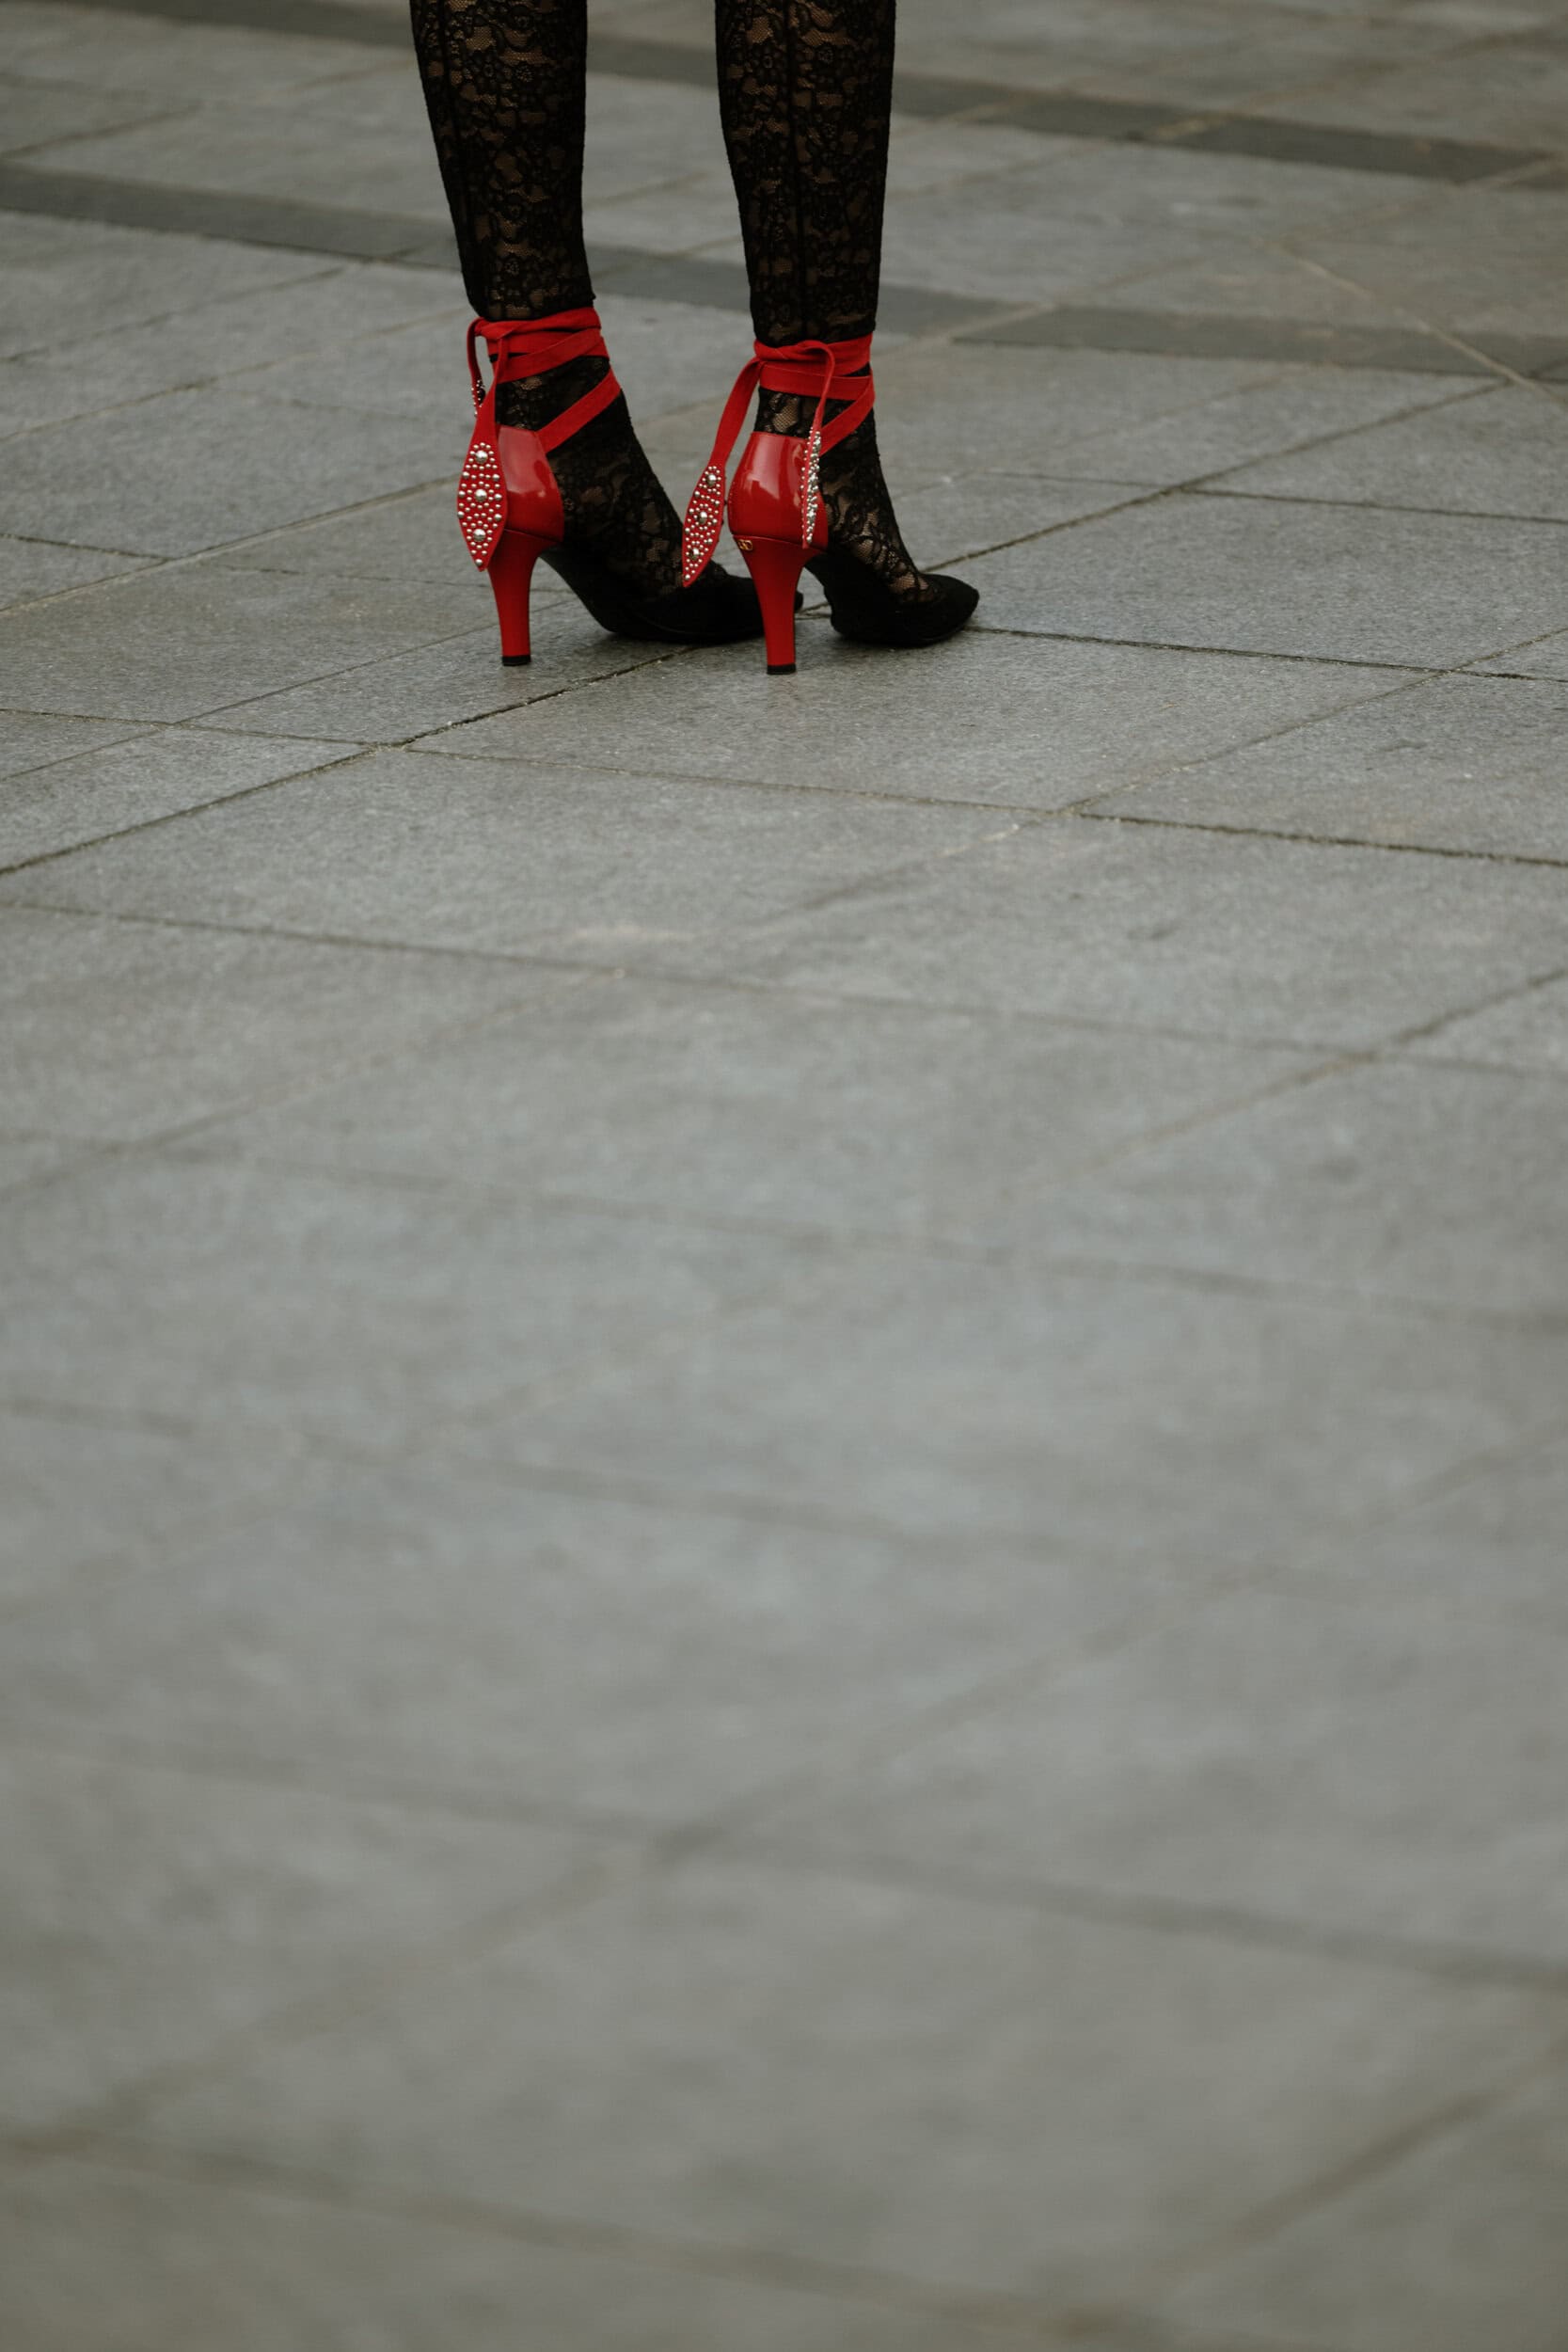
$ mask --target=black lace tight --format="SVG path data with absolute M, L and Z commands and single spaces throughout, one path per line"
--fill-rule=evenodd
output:
M 895 0 L 715 0 L 721 108 L 748 258 L 754 331 L 766 342 L 847 339 L 875 326 L 890 115 Z M 586 60 L 586 0 L 411 0 L 415 42 L 468 298 L 482 316 L 525 318 L 578 307 L 593 300 L 580 221 Z M 552 454 L 572 535 L 641 586 L 664 586 L 678 579 L 680 523 L 638 442 L 623 401 Z M 823 461 L 822 486 L 834 543 L 861 557 L 905 595 L 927 593 L 896 530 L 870 419 Z M 537 426 L 600 378 L 604 362 L 585 359 L 535 382 L 502 389 L 502 421 Z M 804 432 L 805 404 L 766 395 L 758 421 L 775 432 Z

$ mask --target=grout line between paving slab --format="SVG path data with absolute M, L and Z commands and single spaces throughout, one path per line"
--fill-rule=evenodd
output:
M 239 293 L 206 293 L 200 301 L 156 311 L 144 318 L 125 322 L 123 331 L 138 331 L 166 326 L 184 318 L 199 317 L 208 309 L 254 303 L 261 296 L 319 283 L 341 276 L 350 267 L 392 266 L 396 264 L 356 263 L 346 256 L 320 254 L 313 257 L 317 266 L 304 266 L 312 257 L 297 255 L 297 265 L 271 283 L 251 283 Z M 58 347 L 53 343 L 35 343 L 5 356 L 7 360 L 58 358 Z M 130 230 L 129 234 L 152 233 Z M 283 255 L 279 250 L 279 265 L 283 266 Z
M 374 1807 L 521 1829 L 539 1828 L 616 1847 L 648 1849 L 673 1831 L 670 1821 L 657 1815 L 630 1815 L 595 1805 L 490 1793 L 454 1782 L 414 1778 L 410 1771 L 344 1753 L 285 1757 L 261 1752 L 236 1752 L 184 1740 L 165 1746 L 135 1734 L 116 1734 L 104 1744 L 83 1743 L 63 1715 L 59 1720 L 34 1719 L 0 1740 L 0 1756 L 26 1756 L 94 1768 L 119 1767 L 157 1775 L 286 1790 L 328 1805 Z M 278 1517 L 275 1504 L 252 1518 Z M 182 1548 L 189 1557 L 195 1547 L 187 1541 Z
M 1199 485 L 1180 485 L 1187 496 L 1262 504 L 1346 509 L 1383 515 L 1418 514 L 1463 522 L 1497 521 L 1528 524 L 1535 528 L 1568 530 L 1568 515 L 1545 515 L 1529 511 L 1445 507 L 1410 501 L 1388 501 L 1373 499 L 1338 499 L 1310 494 L 1225 486 L 1222 482 L 1210 479 Z M 1246 460 L 1239 470 L 1259 462 L 1274 463 L 1275 452 L 1263 460 Z M 1356 430 L 1371 433 L 1389 419 Z
M 282 2037 L 304 2038 L 331 2029 L 402 1990 L 502 1949 L 518 1934 L 596 1899 L 618 1884 L 656 1868 L 652 1838 L 638 1845 L 606 1850 L 564 1869 L 561 1878 L 530 1895 L 518 1897 L 468 1919 L 454 1932 L 434 1931 L 418 1944 L 367 1965 L 349 1964 L 337 1983 L 296 1997 L 263 2014 L 220 2031 L 198 2054 L 166 2060 L 28 2134 L 27 2143 L 37 2154 L 70 2153 L 86 2139 L 121 2128 L 140 2112 L 212 2076 L 243 2065 Z
M 106 1161 L 167 1152 L 220 1125 L 393 1067 L 416 1052 L 451 1046 L 464 1038 L 581 988 L 608 987 L 625 977 L 616 968 L 527 963 L 523 959 L 479 958 L 471 960 L 507 963 L 537 982 L 515 999 L 443 1025 L 417 1039 L 405 1038 L 374 1052 L 311 1068 L 238 1102 L 220 1105 L 146 1134 L 120 1137 L 71 1137 L 77 1157 L 58 1167 L 45 1169 L 8 1187 L 5 1197 L 46 1191 L 64 1180 L 96 1172 Z M 180 1430 L 197 1435 L 206 1424 L 180 1421 Z M 463 954 L 457 950 L 404 950 L 411 953 Z M 15 1409 L 8 1399 L 0 1399 L 0 1410 Z M 157 921 L 153 918 L 130 917 L 129 922 Z M 331 946 L 339 943 L 317 941 L 309 944 Z
M 281 785 L 331 774 L 374 754 L 377 748 L 345 742 L 338 755 L 324 761 L 307 761 L 288 774 L 218 793 L 210 800 L 162 812 L 64 846 L 8 861 L 0 856 L 0 880 L 50 865 L 58 859 L 147 833 L 188 817 L 251 798 Z M 242 927 L 166 919 L 166 928 L 238 929 Z M 23 773 L 26 775 L 46 773 L 50 768 L 94 754 L 78 752 Z M 38 905 L 32 911 L 81 914 L 91 910 Z M 287 742 L 287 737 L 246 736 L 242 740 Z M 0 901 L 0 920 L 6 905 L 27 905 L 28 901 L 8 898 Z M 146 732 L 163 732 L 156 722 L 147 723 Z M 187 728 L 191 723 L 171 721 L 166 726 Z M 135 733 L 119 741 L 137 741 Z M 158 921 L 156 917 L 133 917 L 136 920 Z M 105 745 L 95 748 L 106 750 L 117 746 Z
M 1247 825 L 1211 818 L 1203 819 L 1079 806 L 1062 813 L 1080 822 L 1102 822 L 1263 842 L 1279 840 L 1311 848 L 1340 848 L 1383 852 L 1392 855 L 1419 855 L 1461 862 L 1560 869 L 1568 865 L 1568 855 L 1383 840 L 1354 835 L 1311 833 L 1278 825 Z
M 1272 647 L 1243 647 L 1147 636 L 1135 636 L 1041 628 L 978 621 L 970 624 L 971 632 L 1035 643 L 1137 647 L 1180 654 L 1275 662 L 1287 662 L 1405 676 L 1414 668 L 1427 667 L 1418 660 L 1297 651 Z M 1430 675 L 1438 676 L 1493 657 L 1483 653 L 1466 653 L 1452 664 L 1437 664 L 1427 669 Z
M 1497 1986 L 1563 1996 L 1568 2016 L 1568 1962 L 1449 1941 L 1291 1917 L 1241 1905 L 1154 1894 L 1130 1887 L 1017 1875 L 990 1867 L 908 1858 L 870 1848 L 823 1852 L 783 1830 L 763 1828 L 742 1843 L 726 1839 L 713 1851 L 717 1860 L 785 1871 L 805 1878 L 819 1876 L 947 1896 L 966 1902 L 1037 1910 L 1043 1915 L 1136 1928 L 1154 1932 L 1317 1956 L 1355 1965 L 1400 1969 L 1447 1981 Z M 1349 1613 L 1360 1603 L 1337 1595 L 1336 1601 Z M 1087 1658 L 1065 1668 L 1069 1677 L 1091 1662 Z
M 98 1430 L 127 1430 L 181 1438 L 200 1435 L 199 1425 L 186 1417 L 145 1407 L 133 1410 L 69 1400 L 44 1400 L 19 1393 L 0 1401 L 0 1414 L 50 1421 L 60 1421 Z
M 23 900 L 7 901 L 33 912 L 51 913 L 66 917 L 181 930 L 206 929 L 246 935 L 307 940 L 311 944 L 347 948 L 390 949 L 410 954 L 437 954 L 587 974 L 596 972 L 607 977 L 624 977 L 629 968 L 617 964 L 603 966 L 569 959 L 531 958 L 441 946 L 422 947 L 412 942 L 368 940 L 361 937 L 330 937 L 316 933 L 303 933 L 270 926 L 248 926 L 141 914 L 116 910 L 106 912 L 68 904 Z M 1080 804 L 1061 812 L 1027 812 L 1019 821 L 1006 824 L 974 839 L 934 853 L 896 862 L 888 869 L 879 869 L 876 876 L 828 890 L 778 915 L 746 927 L 748 935 L 768 931 L 771 922 L 791 920 L 822 905 L 859 896 L 863 889 L 883 887 L 897 876 L 955 861 L 1019 832 L 1033 831 L 1062 821 L 1161 822 L 1168 821 L 1128 818 L 1113 813 L 1097 816 L 1088 813 Z M 1443 1028 L 1499 1002 L 1506 1002 L 1565 976 L 1560 968 L 1555 967 L 1464 1008 L 1449 1009 L 1429 1020 L 1398 1032 L 1370 1048 L 1328 1048 L 1334 1055 L 1337 1067 L 1348 1057 L 1366 1059 L 1378 1053 L 1394 1052 L 1421 1037 L 1436 1034 Z M 1235 831 L 1253 840 L 1291 839 L 1304 846 L 1346 846 L 1357 849 L 1391 849 L 1398 854 L 1435 854 L 1464 859 L 1481 854 L 1489 863 L 1496 854 L 1428 850 L 1408 845 L 1370 844 L 1358 842 L 1325 844 L 1313 837 L 1271 833 L 1260 834 L 1249 829 L 1176 825 L 1176 830 Z M 166 1141 L 208 1125 L 206 1115 L 193 1126 L 189 1122 L 143 1140 L 154 1144 Z M 341 759 L 299 771 L 307 776 L 353 764 L 356 759 L 372 755 L 350 752 Z M 227 801 L 274 789 L 277 784 L 299 780 L 298 773 L 292 779 L 276 779 L 223 797 Z M 28 866 L 53 863 L 55 859 L 74 853 L 69 849 L 43 854 L 11 870 L 25 870 Z M 179 816 L 196 812 L 182 811 L 148 820 L 148 826 L 176 821 Z M 65 1178 L 70 1170 L 50 1171 L 36 1182 L 50 1183 Z M 1500 862 L 1556 865 L 1561 862 L 1511 857 Z M 845 993 L 840 1001 L 879 1002 L 884 1000 Z M 1280 1041 L 1301 1052 L 1313 1050 L 1297 1040 Z M 260 1106 L 254 1104 L 232 1107 L 216 1116 L 231 1117 L 241 1108 Z M 684 976 L 675 974 L 660 976 L 678 985 Z M 995 1017 L 995 1008 L 974 1008 Z M 1105 1025 L 1112 1026 L 1125 1025 L 1136 1031 L 1137 1025 Z M 784 990 L 781 993 L 813 993 Z M 716 788 L 723 788 L 723 782 L 716 780 Z M 690 984 L 704 985 L 700 977 Z M 1197 1033 L 1206 1037 L 1213 1034 L 1206 1031 Z M 817 991 L 818 995 L 835 993 Z M 947 1007 L 950 1011 L 965 1008 Z M 705 779 L 685 779 L 701 783 Z
M 1559 1415 L 1555 1420 L 1526 1434 L 1480 1450 L 1418 1481 L 1402 1495 L 1370 1505 L 1358 1516 L 1350 1535 L 1360 1539 L 1391 1527 L 1499 1470 L 1512 1468 L 1568 1439 L 1568 1419 Z M 1300 1537 L 1291 1551 L 1269 1565 L 1269 1574 L 1293 1587 L 1302 1579 L 1304 1592 L 1322 1597 L 1328 1590 L 1317 1564 L 1343 1549 L 1346 1536 L 1327 1530 Z M 1488 1606 L 1483 1594 L 1474 1605 Z M 1527 1611 L 1532 1604 L 1521 1602 L 1518 1606 Z
M 1314 2179 L 1260 2203 L 1248 2215 L 1177 2256 L 1154 2264 L 1139 2293 L 1139 2299 L 1166 2296 L 1251 2248 L 1265 2243 L 1296 2221 L 1375 2182 L 1421 2151 L 1468 2132 L 1546 2074 L 1560 2072 L 1568 2060 L 1568 2030 L 1560 2030 L 1528 2059 L 1518 2059 L 1484 2084 L 1449 2098 L 1421 2117 L 1379 2137 L 1347 2161 L 1330 2167 Z
M 1230 475 L 1260 464 L 1312 453 L 1401 422 L 1418 421 L 1465 402 L 1491 395 L 1497 388 L 1485 384 L 1465 384 L 1451 392 L 1431 400 L 1412 400 L 1409 405 L 1370 419 L 1314 433 L 1272 447 L 1265 452 L 1151 486 L 1165 496 L 1215 494 Z M 1190 416 L 1201 416 L 1204 409 L 1287 385 L 1308 372 L 1303 368 L 1290 368 L 1272 377 L 1171 410 L 1159 411 L 1144 424 L 1080 437 L 1068 443 L 1064 453 L 1090 456 L 1099 442 L 1116 443 L 1126 437 Z M 1318 502 L 1360 507 L 1367 501 L 1323 500 Z M 1038 478 L 1071 482 L 1084 477 L 1046 475 Z M 998 549 L 965 550 L 967 560 Z M 1031 535 L 1049 535 L 1046 531 L 1000 545 L 1026 544 Z M 1444 510 L 1379 509 L 1378 511 L 1440 511 Z M 1058 530 L 1071 524 L 1049 527 Z
M 1395 319 L 1402 319 L 1451 349 L 1483 364 L 1486 369 L 1519 389 L 1538 392 L 1560 403 L 1568 391 L 1559 392 L 1542 378 L 1528 375 L 1461 330 L 1449 326 L 1395 300 L 1392 306 Z M 1274 249 L 1326 283 L 1376 303 L 1387 299 L 1378 290 L 1308 254 L 1299 253 L 1282 240 Z
M 281 2038 L 294 2041 L 333 2029 L 399 1991 L 500 1950 L 517 1937 L 636 1878 L 663 1875 L 694 1860 L 723 1859 L 721 1847 L 738 1825 L 877 1761 L 1016 1692 L 1045 1688 L 1084 1661 L 1124 1646 L 1154 1627 L 1178 1621 L 1201 1603 L 1251 1573 L 1227 1565 L 1179 1596 L 1132 1602 L 1079 1637 L 1070 1660 L 1055 1645 L 1043 1648 L 869 1734 L 859 1728 L 838 1740 L 832 1758 L 822 1750 L 744 1797 L 701 1809 L 679 1824 L 654 1832 L 641 1844 L 591 1868 L 574 1871 L 541 1895 L 523 1898 L 378 1963 L 348 1972 L 340 1983 L 287 2002 L 267 2015 L 222 2031 L 198 2053 L 164 2062 L 40 2130 L 29 2141 L 38 2153 L 72 2153 L 85 2138 L 117 2132 L 163 2101 L 258 2057 Z
M 985 2290 L 948 2289 L 900 2276 L 742 2243 L 661 2237 L 629 2226 L 460 2197 L 452 2193 L 383 2186 L 230 2152 L 198 2155 L 107 2131 L 92 2134 L 58 2153 L 116 2163 L 159 2176 L 259 2189 L 341 2210 L 458 2230 L 686 2275 L 713 2277 L 796 2291 L 835 2302 L 882 2309 L 997 2332 L 1001 2340 L 1039 2344 L 1052 2352 L 1068 2342 L 1037 2304 Z
M 658 1848 L 566 1880 L 547 1901 L 525 1902 L 469 1925 L 460 1937 L 390 1963 L 229 2034 L 196 2058 L 171 2063 L 116 2092 L 96 2106 L 31 2138 L 27 2146 L 36 2154 L 88 2153 L 148 2105 L 262 2052 L 279 2038 L 328 2030 L 409 1982 L 483 1956 L 549 1917 L 560 1916 L 614 1886 L 721 1846 L 746 1819 L 787 1802 L 802 1784 L 809 1789 L 889 1752 L 899 1752 L 943 1724 L 993 1704 L 1015 1686 L 1034 1688 L 1068 1668 L 1058 1653 L 1047 1653 L 924 1709 L 871 1739 L 840 1743 L 853 1752 L 826 1766 L 821 1756 L 764 1790 L 656 1841 Z M 1457 2118 L 1467 2123 L 1499 2094 L 1495 2085 L 1485 2093 L 1473 2093 L 1379 2141 L 1325 2178 L 1305 2185 L 1247 2218 L 1246 2230 L 1272 2229 L 1354 2178 L 1374 2174 Z M 1252 1579 L 1253 1569 L 1226 1566 L 1177 1599 L 1137 1607 L 1082 1639 L 1084 1656 L 1124 1645 L 1155 1623 L 1187 1614 L 1198 1602 Z M 1188 2257 L 1189 2263 L 1215 2260 L 1215 2240 Z
M 1568 1990 L 1568 1963 L 1380 1931 L 1322 1926 L 1247 1909 L 1067 1882 L 1050 1882 L 920 1864 L 872 1851 L 823 1856 L 765 1828 L 769 1812 L 795 1797 L 768 1787 L 720 1809 L 720 1827 L 712 1829 L 712 1811 L 675 1822 L 555 1803 L 487 1798 L 475 1790 L 417 1782 L 383 1764 L 330 1755 L 306 1760 L 218 1751 L 181 1742 L 173 1749 L 118 1735 L 107 1749 L 82 1746 L 60 1728 L 34 1723 L 10 1747 L 103 1763 L 117 1756 L 141 1767 L 296 1788 L 332 1802 L 385 1804 L 564 1829 L 678 1851 L 712 1851 L 719 1860 L 934 1889 L 968 1901 L 1029 1907 L 1186 1934 L 1194 1933 L 1481 1982 Z M 1078 1639 L 1081 1658 L 1043 1651 L 1000 1677 L 1009 1687 L 1069 1676 L 1148 1629 L 1148 1606 L 1132 1600 Z M 1196 1588 L 1155 1609 L 1171 1622 L 1215 1597 L 1259 1583 L 1259 1563 L 1228 1564 L 1197 1571 Z M 625 1494 L 599 1482 L 535 1476 L 506 1463 L 461 1464 L 464 1472 L 505 1486 L 555 1487 L 623 1502 Z M 891 1717 L 872 1735 L 879 1754 L 900 1753 L 926 1733 L 928 1708 Z M 993 1675 L 931 1704 L 944 1720 L 995 1701 L 999 1677 Z M 873 1522 L 850 1521 L 851 1531 L 944 1555 L 952 1545 Z M 1314 1583 L 1296 1597 L 1359 1613 L 1364 1595 Z M 1467 1467 L 1469 1475 L 1562 1436 L 1562 1423 L 1526 1445 L 1496 1450 Z M 724 1822 L 762 1812 L 762 1839 L 741 1846 Z M 1261 1587 L 1291 1590 L 1279 1568 L 1262 1564 Z M 276 1515 L 277 1504 L 265 1502 L 245 1511 L 240 1525 Z M 777 1518 L 731 1508 L 704 1497 L 713 1516 Z M 649 1495 L 653 1507 L 686 1511 L 694 1505 Z M 416 1473 L 452 1478 L 458 1467 L 438 1463 Z M 858 1733 L 852 1763 L 865 1762 L 865 1736 Z M 179 1547 L 188 1556 L 198 1538 L 187 1534 Z M 824 1777 L 815 1764 L 807 1774 L 813 1788 Z M 1109 1565 L 1124 1566 L 1122 1554 L 1110 1554 Z M 799 1514 L 789 1511 L 783 1523 L 800 1524 Z M 1456 1483 L 1446 1473 L 1430 1487 Z M 1362 1515 L 1379 1524 L 1386 1513 Z
M 1251 1581 L 1253 1570 L 1227 1565 L 1169 1598 L 1133 1601 L 1079 1638 L 1071 1657 L 1049 1647 L 876 1730 L 847 1736 L 831 1760 L 821 1753 L 744 1798 L 701 1811 L 677 1827 L 655 1832 L 636 1852 L 568 1878 L 562 1886 L 467 1923 L 459 1933 L 388 1962 L 218 2037 L 198 2055 L 166 2064 L 38 2134 L 31 2144 L 40 2153 L 77 2153 L 84 2142 L 122 2130 L 161 2101 L 257 2058 L 281 2037 L 293 2041 L 328 2030 L 440 1971 L 471 1963 L 614 1887 L 702 1859 L 741 1864 L 724 1851 L 738 1829 L 805 1795 L 821 1792 L 852 1770 L 861 1772 L 1012 1695 L 1042 1691 L 1089 1661 L 1189 1615 L 1195 1608 Z M 1150 1932 L 1196 1932 L 1190 1920 L 1149 1917 L 1137 1923 Z M 1019 1900 L 993 1893 L 971 1900 Z
M 160 560 L 143 550 L 133 550 L 76 540 L 62 540 L 39 532 L 7 530 L 0 532 L 0 539 L 25 547 L 37 547 L 68 553 L 114 556 L 129 563 L 154 564 Z M 103 579 L 71 584 L 74 587 L 90 587 L 103 584 Z M 27 597 L 24 601 L 40 601 L 49 599 Z M 49 596 L 68 591 L 49 591 Z M 103 578 L 120 577 L 124 575 L 108 575 Z M 0 360 L 0 367 L 10 363 Z
M 491 1486 L 658 1513 L 874 1543 L 942 1560 L 953 1558 L 957 1537 L 917 1530 L 869 1512 L 825 1508 L 798 1496 L 784 1502 L 764 1495 L 719 1495 L 705 1488 L 672 1491 L 626 1474 L 597 1475 L 571 1465 L 525 1466 L 505 1457 L 435 1450 L 390 1461 L 385 1455 L 343 1442 L 306 1435 L 278 1451 L 278 1485 L 266 1493 L 220 1511 L 198 1513 L 154 1539 L 82 1560 L 68 1572 L 65 1583 L 134 1570 L 147 1574 L 194 1558 L 207 1545 L 283 1515 L 301 1500 L 297 1482 L 303 1468 L 318 1475 L 323 1488 L 334 1491 L 371 1477 Z M 194 1440 L 207 1434 L 205 1425 L 171 1416 L 134 1415 L 26 1400 L 6 1400 L 0 1413 L 109 1429 L 140 1429 Z M 1117 1574 L 1128 1565 L 1128 1553 L 1076 1535 L 1069 1544 L 999 1532 L 987 1537 L 988 1549 L 1010 1561 L 1048 1563 L 1069 1551 L 1072 1559 Z M 47 1609 L 60 1598 L 59 1587 L 40 1586 L 15 1596 L 4 1605 L 8 1618 Z M 1185 1555 L 1168 1549 L 1163 1556 L 1173 1565 L 1205 1576 L 1213 1568 L 1212 1555 Z

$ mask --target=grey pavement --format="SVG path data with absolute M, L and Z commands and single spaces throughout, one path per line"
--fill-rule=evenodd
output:
M 450 508 L 467 427 L 462 294 L 397 0 L 6 0 L 0 101 L 0 2345 L 14 2352 L 1563 2352 L 1568 2344 L 1568 5 L 1544 0 L 902 0 L 879 415 L 914 546 L 982 586 L 975 628 L 925 656 L 851 649 L 808 612 L 796 679 L 767 681 L 755 647 L 680 652 L 611 641 L 542 578 L 532 668 L 506 671 Z M 693 479 L 750 329 L 702 0 L 593 0 L 588 226 L 615 363 L 673 490 Z

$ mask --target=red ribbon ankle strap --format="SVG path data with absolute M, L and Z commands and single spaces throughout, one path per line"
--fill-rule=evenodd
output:
M 621 389 L 608 364 L 608 355 L 596 310 L 589 306 L 535 320 L 471 321 L 467 333 L 467 354 L 476 414 L 472 437 L 458 482 L 457 507 L 460 531 L 478 566 L 487 567 L 506 524 L 507 493 L 497 438 L 496 394 L 502 384 L 546 374 L 581 357 L 605 358 L 608 370 L 600 383 L 537 431 L 536 438 L 546 453 L 557 449 L 617 399 Z M 483 382 L 476 348 L 483 338 L 492 369 L 488 386 Z
M 683 537 L 683 580 L 689 586 L 711 562 L 723 523 L 728 462 L 754 395 L 759 389 L 817 398 L 815 414 L 807 437 L 802 477 L 801 544 L 812 547 L 820 501 L 819 470 L 821 455 L 846 438 L 870 413 L 875 396 L 870 362 L 872 340 L 870 335 L 832 343 L 812 340 L 784 346 L 754 345 L 752 358 L 743 367 L 724 408 L 711 455 L 689 502 Z M 847 403 L 830 421 L 825 415 L 831 399 Z

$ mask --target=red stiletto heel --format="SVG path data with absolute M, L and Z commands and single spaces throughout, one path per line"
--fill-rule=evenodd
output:
M 757 591 L 763 619 L 768 675 L 792 675 L 796 669 L 796 617 L 799 583 L 806 554 L 799 542 L 742 537 L 736 541 Z
M 610 367 L 596 312 L 590 307 L 534 321 L 471 321 L 467 337 L 467 359 L 477 419 L 459 479 L 456 504 L 460 531 L 476 566 L 489 572 L 499 621 L 504 662 L 518 663 L 531 660 L 529 604 L 532 570 L 540 554 L 560 548 L 564 537 L 564 513 L 547 455 L 617 399 L 621 389 Z M 537 432 L 496 423 L 497 394 L 502 383 L 546 374 L 580 357 L 605 358 L 608 373 L 593 389 Z M 475 345 L 483 337 L 492 367 L 488 388 L 483 383 Z
M 531 661 L 530 595 L 535 563 L 550 543 L 519 531 L 505 529 L 493 553 L 488 569 L 499 624 L 502 662 L 509 665 L 522 665 Z

